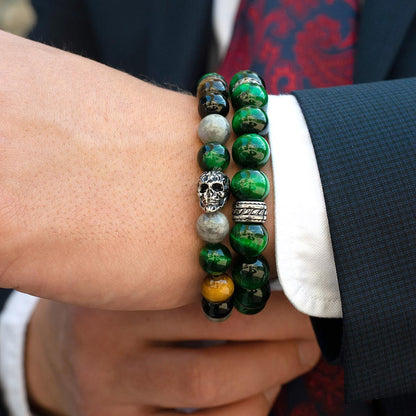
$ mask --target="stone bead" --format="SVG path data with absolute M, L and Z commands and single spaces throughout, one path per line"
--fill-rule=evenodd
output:
M 232 276 L 236 285 L 246 289 L 256 289 L 261 287 L 268 281 L 270 270 L 267 260 L 262 256 L 250 258 L 240 256 L 233 261 L 232 270 Z
M 232 125 L 233 129 L 237 136 L 241 135 L 246 134 L 254 133 L 262 135 L 266 135 L 268 131 L 269 126 L 267 114 L 261 109 L 256 107 L 251 106 L 247 106 L 239 109 L 235 113 L 232 120 Z
M 238 83 L 244 79 L 249 79 L 257 81 L 259 84 L 263 85 L 264 88 L 266 88 L 264 81 L 258 74 L 252 71 L 248 70 L 242 70 L 244 71 L 237 72 L 232 78 L 230 82 L 229 87 L 230 95 L 233 91 L 237 83 Z
M 200 83 L 207 78 L 213 78 L 221 80 L 224 84 L 228 84 L 227 83 L 224 77 L 218 73 L 214 72 L 210 72 L 201 76 L 197 83 L 198 87 Z
M 234 290 L 234 283 L 232 279 L 227 274 L 223 274 L 218 276 L 212 276 L 210 275 L 206 276 L 202 283 L 201 288 L 201 294 L 207 301 L 212 302 L 223 302 L 230 298 L 233 294 Z
M 229 267 L 231 263 L 231 254 L 228 248 L 222 244 L 208 244 L 202 248 L 199 255 L 199 260 L 200 264 L 204 271 L 210 274 L 215 275 L 219 275 L 224 273 Z
M 231 182 L 231 191 L 238 200 L 252 200 L 263 201 L 268 196 L 270 189 L 270 184 L 268 178 L 262 171 L 250 169 L 242 169 L 235 174 Z
M 265 306 L 270 296 L 271 291 L 270 286 L 267 281 L 262 287 L 255 289 L 247 289 L 240 287 L 236 285 L 234 294 L 233 299 L 235 308 L 241 313 L 249 315 L 255 314 L 261 311 Z
M 202 170 L 211 170 L 216 169 L 222 171 L 228 167 L 230 160 L 230 155 L 228 149 L 222 145 L 214 142 L 209 142 L 211 143 L 204 144 L 199 151 L 197 157 L 199 165 Z
M 207 77 L 200 82 L 197 89 L 197 98 L 199 99 L 203 96 L 212 93 L 222 94 L 225 98 L 228 98 L 228 88 L 226 83 L 220 79 L 216 77 Z
M 202 298 L 201 303 L 204 313 L 208 319 L 214 322 L 222 322 L 228 319 L 231 314 L 233 307 L 233 299 L 232 297 L 227 300 L 223 302 L 215 302 L 217 303 L 207 301 L 205 298 Z
M 267 245 L 268 241 L 268 233 L 266 229 L 262 224 L 258 224 L 236 223 L 233 227 L 230 233 L 230 243 L 233 249 L 240 255 L 248 257 L 253 257 L 257 256 L 263 252 Z
M 246 82 L 248 83 L 243 83 L 235 87 L 231 95 L 231 100 L 234 110 L 237 110 L 242 107 L 248 106 L 252 106 L 259 107 L 265 110 L 267 109 L 268 99 L 268 95 L 263 85 L 257 83 L 251 82 Z
M 223 95 L 214 93 L 211 93 L 203 96 L 199 99 L 198 110 L 200 117 L 203 118 L 210 114 L 219 114 L 223 116 L 227 115 L 229 111 L 229 103 L 227 99 Z
M 232 155 L 235 162 L 242 167 L 255 168 L 259 168 L 265 165 L 269 159 L 270 155 L 270 148 L 268 142 L 261 136 L 257 134 L 246 134 L 237 138 L 232 147 Z
M 219 243 L 228 235 L 229 229 L 229 223 L 227 217 L 223 213 L 219 212 L 214 213 L 210 214 L 207 213 L 201 214 L 197 220 L 196 226 L 199 237 L 206 242 L 214 244 Z
M 203 118 L 200 123 L 198 127 L 198 135 L 200 139 L 203 143 L 214 142 L 222 144 L 225 144 L 229 138 L 231 134 L 231 127 L 229 121 L 224 117 L 218 114 L 210 114 Z

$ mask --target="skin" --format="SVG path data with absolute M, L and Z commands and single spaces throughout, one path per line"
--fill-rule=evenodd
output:
M 266 414 L 282 384 L 311 368 L 319 356 L 308 319 L 294 310 L 280 293 L 276 295 L 259 317 L 246 317 L 235 313 L 226 323 L 214 324 L 207 321 L 196 303 L 204 274 L 196 260 L 202 243 L 195 232 L 195 222 L 201 212 L 196 195 L 196 185 L 200 172 L 195 158 L 201 145 L 196 134 L 199 120 L 195 98 L 142 82 L 126 74 L 66 52 L 0 32 L 0 172 L 0 285 L 56 301 L 41 301 L 30 324 L 27 342 L 27 382 L 30 396 L 38 406 L 55 415 L 172 415 L 176 406 L 209 408 L 196 414 L 221 415 Z M 176 341 L 214 339 L 234 341 L 225 345 L 196 349 L 178 346 Z M 298 347 L 300 339 L 309 341 L 305 348 L 313 354 L 302 365 Z M 275 275 L 273 231 L 266 253 Z M 273 198 L 269 198 L 268 231 L 273 230 Z M 269 163 L 264 172 L 272 179 Z M 101 311 L 97 309 L 122 310 L 131 312 Z M 226 170 L 231 178 L 236 167 Z M 225 211 L 230 216 L 231 203 Z
M 196 234 L 195 223 L 201 212 L 196 194 L 196 185 L 201 172 L 196 161 L 196 155 L 201 145 L 196 132 L 200 120 L 195 97 L 157 87 L 87 59 L 5 33 L 0 31 L 0 98 L 2 111 L 0 119 L 0 285 L 58 301 L 102 309 L 142 310 L 175 308 L 194 302 L 199 298 L 200 284 L 204 276 L 197 260 L 202 242 Z M 265 253 L 274 271 L 274 233 L 270 232 L 271 239 Z M 266 227 L 273 231 L 273 198 L 268 197 L 270 217 Z M 270 162 L 264 170 L 272 180 Z M 235 166 L 226 171 L 230 178 L 236 170 Z M 228 203 L 225 212 L 229 217 L 232 203 Z
M 167 311 L 117 312 L 83 308 L 42 300 L 35 311 L 28 333 L 26 369 L 28 390 L 32 400 L 42 411 L 54 415 L 89 416 L 98 415 L 103 416 L 176 415 L 176 408 L 200 408 L 196 415 L 222 416 L 245 415 L 256 416 L 267 415 L 282 384 L 310 370 L 317 363 L 319 352 L 308 317 L 296 311 L 282 293 L 275 292 L 261 315 L 249 316 L 233 313 L 228 322 L 212 323 L 201 316 L 199 303 Z M 199 348 L 183 345 L 187 340 L 228 340 L 228 343 Z M 276 316 L 285 317 L 276 322 Z

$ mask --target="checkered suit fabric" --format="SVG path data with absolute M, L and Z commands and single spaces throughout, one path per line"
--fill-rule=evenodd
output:
M 382 400 L 375 401 L 374 406 L 376 415 L 385 416 L 416 416 L 416 395 L 404 395 Z
M 302 108 L 311 134 L 324 191 L 344 314 L 342 349 L 345 372 L 346 400 L 364 400 L 415 392 L 416 388 L 416 116 L 416 78 L 325 89 L 299 91 L 294 93 Z

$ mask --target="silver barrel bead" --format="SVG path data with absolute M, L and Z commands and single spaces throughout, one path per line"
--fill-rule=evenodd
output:
M 267 218 L 267 206 L 265 202 L 259 201 L 235 201 L 233 205 L 233 209 L 232 213 L 234 222 L 251 223 L 264 223 Z

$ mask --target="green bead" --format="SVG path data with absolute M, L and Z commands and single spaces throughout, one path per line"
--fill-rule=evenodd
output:
M 231 182 L 231 190 L 234 196 L 239 200 L 250 200 L 263 201 L 268 196 L 270 189 L 270 184 L 268 178 L 262 171 L 251 169 L 242 169 L 235 174 Z
M 248 134 L 238 137 L 232 148 L 232 153 L 234 161 L 242 167 L 259 168 L 265 165 L 269 159 L 270 155 L 270 147 L 266 140 L 261 136 L 257 134 Z
M 248 82 L 239 85 L 235 87 L 232 93 L 231 97 L 231 101 L 234 108 L 236 110 L 242 107 L 248 106 L 252 106 L 259 107 L 266 111 L 267 107 L 268 99 L 268 94 L 263 86 L 252 82 Z
M 230 82 L 229 87 L 230 95 L 231 95 L 237 82 L 245 78 L 253 79 L 263 86 L 264 88 L 266 87 L 263 79 L 256 73 L 252 71 L 248 70 L 242 70 L 244 71 L 237 72 L 232 78 Z
M 208 244 L 202 248 L 199 255 L 199 261 L 202 268 L 208 273 L 212 275 L 219 275 L 224 273 L 229 267 L 231 263 L 231 254 L 228 248 L 222 244 Z
M 198 87 L 200 83 L 207 78 L 215 78 L 220 80 L 223 81 L 224 84 L 227 85 L 225 78 L 221 75 L 215 72 L 210 72 L 201 76 L 197 83 Z
M 230 242 L 233 249 L 240 255 L 248 257 L 254 257 L 259 255 L 266 248 L 268 241 L 268 233 L 265 227 L 261 224 L 240 223 L 236 223 L 232 229 L 230 235 Z
M 216 169 L 221 171 L 227 168 L 229 164 L 230 160 L 230 155 L 228 149 L 222 145 L 214 142 L 210 142 L 202 146 L 198 153 L 198 157 L 197 157 L 199 165 L 203 170 L 211 170 Z
M 232 269 L 232 276 L 235 284 L 246 289 L 256 289 L 264 285 L 268 280 L 270 271 L 269 266 L 265 258 L 261 256 L 253 258 L 249 258 L 240 256 L 233 262 Z
M 265 306 L 270 296 L 271 292 L 269 283 L 267 282 L 261 287 L 256 289 L 248 290 L 250 289 L 245 289 L 236 285 L 233 298 L 234 302 L 234 306 L 239 312 L 244 314 L 251 315 L 255 314 L 261 311 Z
M 233 129 L 237 136 L 249 133 L 256 133 L 262 135 L 267 134 L 269 125 L 268 120 L 267 114 L 261 109 L 256 107 L 251 106 L 247 106 L 241 108 L 235 112 L 232 121 L 232 125 Z

